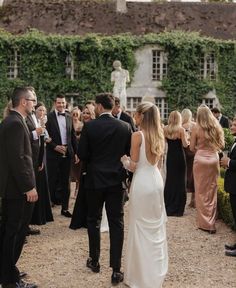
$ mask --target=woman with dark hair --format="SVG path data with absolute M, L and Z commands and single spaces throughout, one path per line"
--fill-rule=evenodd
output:
M 37 225 L 43 225 L 47 222 L 53 221 L 53 217 L 51 209 L 49 193 L 47 177 L 45 163 L 47 161 L 44 161 L 45 142 L 49 142 L 50 140 L 49 136 L 46 130 L 45 130 L 42 136 L 41 134 L 39 141 L 40 141 L 40 148 L 38 162 L 39 169 L 36 180 L 36 184 L 38 195 L 38 200 L 35 204 L 32 217 L 30 224 Z M 46 107 L 42 102 L 38 102 L 35 108 L 35 114 L 37 119 L 40 126 L 45 129 L 45 125 L 47 120 L 46 111 Z

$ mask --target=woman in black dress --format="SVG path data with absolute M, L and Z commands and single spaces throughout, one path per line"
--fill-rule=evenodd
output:
M 74 230 L 85 227 L 86 229 L 87 225 L 87 206 L 86 191 L 84 187 L 84 185 L 86 174 L 86 163 L 82 161 L 81 166 L 81 170 L 79 180 L 80 178 L 79 189 L 76 199 L 71 221 L 69 228 L 73 229 Z M 94 107 L 92 104 L 88 104 L 83 108 L 82 113 L 82 121 L 85 123 L 92 120 L 93 119 L 95 119 L 95 114 Z
M 168 125 L 164 129 L 166 139 L 168 146 L 167 156 L 166 163 L 166 179 L 164 191 L 164 194 L 166 210 L 168 216 L 183 216 L 186 202 L 186 165 L 185 156 L 183 148 L 188 146 L 188 142 L 186 136 L 184 128 L 182 127 L 182 123 L 181 114 L 177 111 L 172 111 L 169 116 Z
M 40 136 L 40 148 L 38 161 L 39 165 L 39 169 L 38 174 L 36 178 L 36 184 L 38 195 L 38 200 L 35 204 L 32 217 L 30 224 L 37 225 L 43 225 L 47 222 L 53 221 L 53 217 L 51 209 L 47 178 L 46 171 L 45 163 L 44 159 L 45 141 L 50 141 L 49 137 L 46 130 L 45 130 L 44 134 Z M 46 107 L 42 102 L 38 102 L 35 108 L 35 114 L 39 124 L 41 127 L 45 128 L 46 120 Z

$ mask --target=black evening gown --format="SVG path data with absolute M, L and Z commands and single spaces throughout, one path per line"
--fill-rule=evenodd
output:
M 176 139 L 172 140 L 167 138 L 168 148 L 166 164 L 166 181 L 164 190 L 164 194 L 166 211 L 168 216 L 183 216 L 184 211 L 186 202 L 186 165 L 185 156 L 183 148 L 181 139 Z
M 32 217 L 31 222 L 30 224 L 37 225 L 43 225 L 49 222 L 53 221 L 53 217 L 51 207 L 50 201 L 49 194 L 47 179 L 46 175 L 45 168 L 43 170 L 38 173 L 36 181 L 37 185 L 36 184 L 38 195 L 38 200 L 35 204 Z
M 54 221 L 52 213 L 50 200 L 49 193 L 48 183 L 45 164 L 46 162 L 44 158 L 45 158 L 45 154 L 44 135 L 40 135 L 40 143 L 39 158 L 38 160 L 39 166 L 43 166 L 41 165 L 44 164 L 44 166 L 43 170 L 38 172 L 36 176 L 36 184 L 38 195 L 38 200 L 35 204 L 30 224 L 37 225 L 43 225 L 47 223 L 48 222 Z
M 85 190 L 84 185 L 86 174 L 86 166 L 84 162 L 81 165 L 81 172 L 79 186 L 79 190 L 76 199 L 73 211 L 71 222 L 69 228 L 75 230 L 81 228 L 87 228 L 87 213 L 88 209 L 87 207 L 86 188 Z

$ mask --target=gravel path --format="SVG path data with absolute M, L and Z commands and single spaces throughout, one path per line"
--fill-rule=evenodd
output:
M 86 229 L 81 229 L 74 231 L 68 228 L 69 220 L 60 215 L 60 208 L 53 208 L 55 221 L 46 225 L 41 227 L 41 235 L 28 237 L 28 243 L 25 247 L 21 258 L 18 265 L 21 271 L 26 271 L 29 275 L 27 280 L 37 283 L 40 288 L 111 288 L 110 279 L 111 271 L 108 267 L 109 243 L 109 233 L 102 233 L 101 273 L 97 274 L 90 272 L 85 266 L 88 253 L 88 248 L 87 233 Z M 231 231 L 222 221 L 217 221 L 217 233 L 212 235 L 196 229 L 195 224 L 195 210 L 187 208 L 184 217 L 172 217 L 168 219 L 167 229 L 169 252 L 169 271 L 163 286 L 165 288 L 190 288 L 194 287 L 209 288 L 232 288 L 236 287 L 236 258 L 224 256 L 224 244 L 236 241 L 236 233 Z M 125 208 L 127 216 L 128 206 Z M 73 207 L 73 201 L 71 201 L 71 207 Z M 125 287 L 122 283 L 119 287 Z

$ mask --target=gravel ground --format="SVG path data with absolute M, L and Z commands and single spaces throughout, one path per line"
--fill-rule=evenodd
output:
M 70 220 L 61 216 L 59 207 L 53 209 L 55 221 L 41 227 L 41 235 L 28 237 L 28 243 L 25 247 L 21 258 L 18 265 L 21 271 L 27 271 L 28 275 L 27 281 L 37 283 L 40 288 L 106 288 L 111 287 L 110 281 L 111 271 L 109 267 L 109 233 L 102 233 L 101 263 L 101 271 L 98 275 L 89 271 L 85 266 L 88 253 L 88 248 L 87 233 L 86 229 L 81 229 L 74 231 L 68 228 Z M 167 225 L 167 229 L 169 253 L 169 271 L 163 286 L 165 288 L 190 288 L 194 287 L 209 288 L 221 288 L 236 287 L 236 258 L 224 256 L 224 244 L 236 241 L 236 233 L 232 231 L 219 220 L 217 222 L 217 233 L 212 235 L 196 229 L 195 222 L 195 209 L 187 208 L 184 217 L 169 217 Z M 71 200 L 71 211 L 72 209 L 74 200 Z M 127 216 L 128 204 L 125 209 Z M 122 284 L 117 287 L 127 287 Z

